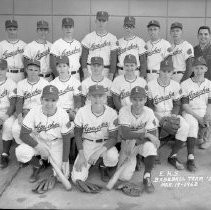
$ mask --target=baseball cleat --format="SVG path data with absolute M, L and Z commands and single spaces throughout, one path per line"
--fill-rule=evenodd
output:
M 144 190 L 148 193 L 152 193 L 156 190 L 155 189 L 150 177 L 145 178 L 143 180 Z
M 168 163 L 169 163 L 173 166 L 178 170 L 183 170 L 184 169 L 184 165 L 176 158 L 178 157 L 168 157 Z
M 196 170 L 196 166 L 194 160 L 195 159 L 188 159 L 186 165 L 187 163 L 187 169 L 191 172 L 195 172 Z

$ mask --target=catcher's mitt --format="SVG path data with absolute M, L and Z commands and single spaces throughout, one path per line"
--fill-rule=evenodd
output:
M 174 135 L 175 135 L 180 127 L 180 118 L 175 116 L 166 116 L 168 117 L 163 117 L 160 122 L 161 129 L 161 133 L 163 129 L 164 131 L 165 132 L 169 134 Z
M 137 185 L 139 184 L 129 183 L 131 182 L 127 182 L 125 183 L 120 183 L 119 185 L 115 186 L 116 191 L 117 190 L 120 190 L 125 194 L 129 196 L 135 197 L 139 197 L 143 192 L 144 190 L 144 186 L 141 184 Z
M 99 193 L 102 189 L 102 187 L 98 185 L 90 183 L 86 181 L 77 180 L 76 182 L 76 186 L 81 192 L 90 193 Z
M 53 189 L 56 183 L 56 177 L 52 175 L 50 177 L 42 180 L 31 190 L 35 193 L 42 194 L 49 190 Z

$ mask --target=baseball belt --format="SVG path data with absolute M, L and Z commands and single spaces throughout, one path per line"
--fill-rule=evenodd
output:
M 155 73 L 159 74 L 159 70 L 147 70 L 147 73 Z
M 98 143 L 101 143 L 108 140 L 109 139 L 100 139 L 94 140 L 85 138 L 82 140 L 86 140 Z
M 11 73 L 17 73 L 24 72 L 24 68 L 19 68 L 21 69 L 8 69 L 8 72 Z
M 176 71 L 174 72 L 172 73 L 174 74 L 184 74 L 184 71 Z
M 123 67 L 118 67 L 117 65 L 117 69 L 120 70 L 124 70 Z M 139 70 L 139 66 L 138 68 L 137 66 L 136 71 Z
M 109 70 L 110 66 L 111 65 L 104 65 L 104 68 L 108 68 Z M 92 64 L 87 63 L 87 65 L 91 66 L 90 65 Z
M 39 74 L 39 77 L 47 78 L 51 76 L 53 74 L 49 73 L 47 74 Z

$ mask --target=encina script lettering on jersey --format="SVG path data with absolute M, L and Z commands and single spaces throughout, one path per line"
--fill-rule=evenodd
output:
M 165 96 L 161 96 L 159 97 L 158 95 L 154 97 L 154 98 L 153 101 L 154 99 L 154 104 L 157 104 L 170 99 L 174 96 L 174 92 L 169 92 L 169 94 Z
M 141 122 L 140 124 L 135 126 L 131 126 L 131 131 L 137 131 L 144 128 L 146 126 L 146 122 L 144 123 Z
M 94 50 L 98 49 L 108 46 L 112 45 L 110 44 L 112 43 L 105 40 L 102 44 L 95 44 L 93 43 L 90 48 L 90 50 L 94 51 Z
M 150 52 L 147 53 L 148 56 L 150 56 L 154 54 L 157 54 L 161 52 L 161 48 L 157 48 L 157 46 L 155 49 Z
M 50 53 L 50 49 L 48 47 L 48 49 L 42 52 L 38 51 L 34 59 L 36 60 L 40 60 L 42 57 L 46 56 Z
M 123 92 L 120 94 L 120 98 L 123 99 L 130 96 L 130 91 L 126 91 L 128 92 Z
M 137 44 L 133 44 L 133 42 L 130 46 L 123 48 L 119 48 L 118 54 L 120 55 L 121 54 L 132 49 L 137 49 L 138 47 L 138 45 Z
M 61 54 L 61 56 L 67 56 L 67 57 L 74 54 L 80 53 L 81 49 L 76 47 L 75 46 L 74 50 L 70 50 L 68 51 L 65 49 Z
M 24 94 L 24 99 L 30 98 L 37 95 L 41 94 L 42 90 L 37 89 L 32 92 L 31 93 L 26 91 Z
M 8 92 L 5 88 L 4 91 L 0 94 L 0 98 L 1 98 L 5 97 L 8 93 Z
M 59 123 L 55 123 L 54 120 L 52 123 L 46 126 L 41 123 L 41 122 L 35 127 L 37 130 L 37 132 L 46 131 L 57 128 L 59 127 Z
M 182 49 L 176 49 L 173 53 L 173 55 L 182 54 Z
M 73 87 L 72 87 L 68 85 L 66 88 L 67 89 L 61 90 L 60 89 L 59 95 L 63 95 L 67 93 L 67 92 L 74 91 Z
M 87 125 L 86 123 L 84 127 L 84 132 L 87 133 L 92 133 L 96 132 L 94 133 L 101 131 L 102 128 L 104 127 L 108 127 L 108 122 L 104 122 L 102 123 L 98 126 L 97 127 L 93 126 L 94 127 L 89 127 L 88 123 Z
M 13 56 L 20 54 L 21 54 L 25 51 L 24 50 L 23 48 L 17 48 L 17 50 L 10 52 L 8 52 L 8 50 L 5 51 L 2 56 L 2 59 L 6 59 Z
M 210 92 L 210 89 L 209 88 L 205 88 L 205 86 L 202 90 L 195 92 L 191 91 L 189 94 L 189 99 L 192 100 L 195 98 L 200 97 L 202 95 Z

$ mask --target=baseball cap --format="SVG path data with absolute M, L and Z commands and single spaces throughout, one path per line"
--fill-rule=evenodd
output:
M 0 70 L 4 70 L 8 68 L 7 60 L 3 59 L 0 59 Z
M 127 63 L 133 63 L 137 64 L 137 61 L 135 56 L 131 54 L 129 54 L 125 56 L 124 60 L 124 64 Z
M 38 60 L 34 59 L 30 59 L 28 60 L 27 61 L 27 67 L 30 65 L 34 65 L 40 67 L 40 62 Z
M 8 28 L 13 27 L 18 28 L 18 24 L 16 20 L 12 19 L 14 20 L 6 20 L 5 23 L 5 28 Z
M 56 59 L 56 65 L 61 64 L 59 63 L 64 63 L 68 65 L 69 65 L 69 58 L 66 56 L 57 56 Z
M 148 23 L 147 27 L 149 28 L 151 26 L 156 26 L 160 28 L 160 23 L 156 20 L 152 20 Z
M 108 21 L 108 16 L 109 18 L 108 12 L 104 11 L 98 11 L 96 15 L 96 19 L 100 21 L 102 20 L 103 21 Z
M 102 65 L 104 65 L 103 58 L 101 57 L 92 57 L 91 60 L 91 65 L 97 64 Z
M 37 22 L 37 29 L 49 29 L 49 25 L 47 21 L 43 20 L 41 20 Z
M 170 29 L 179 28 L 180 28 L 182 31 L 183 27 L 182 23 L 177 22 L 173 22 L 175 23 L 172 23 Z
M 42 93 L 42 98 L 48 99 L 52 99 L 57 100 L 59 99 L 59 92 L 58 88 L 52 85 L 48 85 L 44 87 Z
M 202 56 L 195 58 L 193 63 L 193 67 L 194 66 L 202 65 L 207 66 L 207 64 L 205 60 Z
M 74 27 L 74 20 L 72 18 L 66 17 L 67 18 L 63 18 L 62 21 L 62 26 L 69 26 Z
M 105 88 L 101 85 L 93 85 L 89 87 L 89 94 L 92 95 L 101 95 L 105 94 Z
M 126 16 L 124 20 L 124 26 L 131 27 L 135 27 L 135 18 L 132 16 Z
M 133 98 L 146 98 L 147 96 L 146 91 L 143 87 L 137 86 L 136 86 L 131 90 L 130 97 Z
M 173 69 L 173 64 L 172 55 L 170 55 L 164 59 L 161 63 L 160 66 L 160 70 L 172 70 L 173 72 L 174 67 Z

